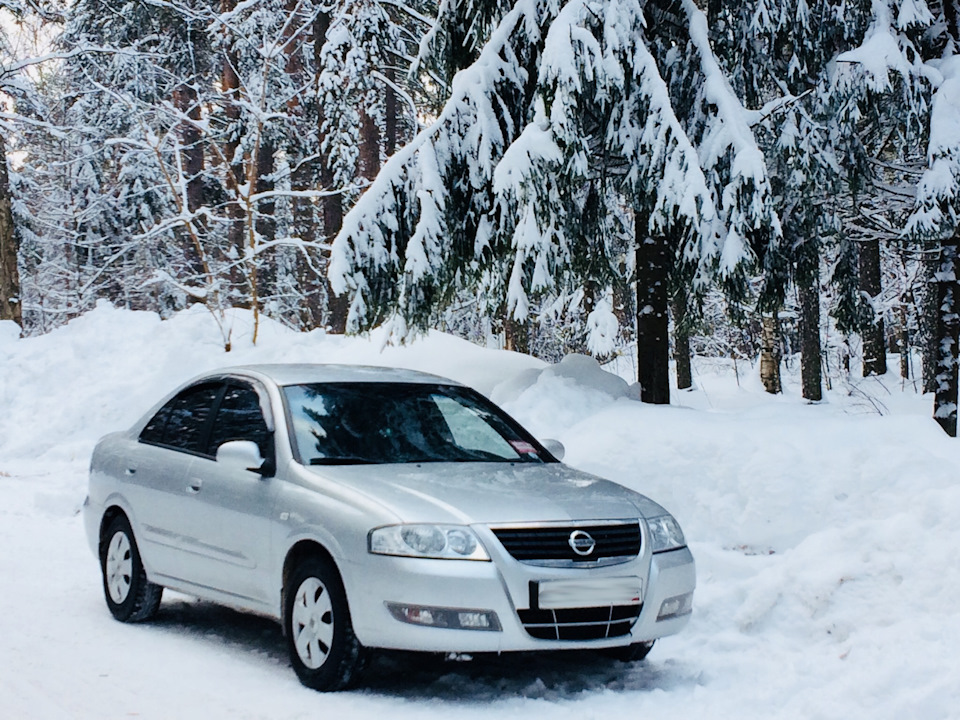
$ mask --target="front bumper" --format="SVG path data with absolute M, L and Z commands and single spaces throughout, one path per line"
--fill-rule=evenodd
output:
M 687 547 L 651 556 L 647 552 L 630 562 L 599 568 L 548 568 L 522 564 L 508 555 L 492 553 L 492 562 L 423 559 L 368 555 L 362 566 L 354 565 L 344 574 L 354 630 L 360 642 L 368 647 L 431 652 L 494 652 L 560 650 L 617 647 L 678 633 L 689 621 L 689 611 L 657 621 L 665 601 L 692 593 L 696 584 L 694 560 Z M 584 640 L 564 639 L 539 639 L 528 633 L 517 612 L 531 608 L 531 583 L 560 580 L 588 581 L 626 577 L 639 577 L 642 599 L 639 616 L 627 635 Z M 396 618 L 396 605 L 495 612 L 500 630 L 485 630 L 433 627 L 404 622 Z M 387 604 L 395 605 L 393 614 Z

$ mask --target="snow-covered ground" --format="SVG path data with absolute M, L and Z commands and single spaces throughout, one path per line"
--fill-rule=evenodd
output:
M 752 372 L 700 363 L 694 392 L 677 393 L 670 407 L 642 406 L 629 385 L 577 356 L 552 367 L 525 356 L 485 349 L 437 333 L 408 347 L 382 347 L 382 338 L 349 339 L 297 334 L 267 322 L 256 347 L 250 345 L 249 315 L 234 318 L 234 351 L 224 354 L 213 319 L 200 307 L 168 320 L 104 306 L 46 336 L 18 340 L 13 326 L 0 323 L 0 716 L 6 718 L 494 718 L 898 718 L 960 718 L 960 446 L 929 419 L 930 402 L 890 377 L 835 388 L 819 406 L 803 403 L 789 378 L 784 396 L 766 396 Z M 678 516 L 699 565 L 694 617 L 684 633 L 661 641 L 643 664 L 623 665 L 588 654 L 427 664 L 414 655 L 378 659 L 360 690 L 323 696 L 301 687 L 289 666 L 277 624 L 169 593 L 155 623 L 128 626 L 112 621 L 102 599 L 97 563 L 86 544 L 79 515 L 90 452 L 99 435 L 127 426 L 172 386 L 203 370 L 229 364 L 278 361 L 357 362 L 418 368 L 464 381 L 491 396 L 538 435 L 564 441 L 568 464 L 606 476 L 650 495 Z

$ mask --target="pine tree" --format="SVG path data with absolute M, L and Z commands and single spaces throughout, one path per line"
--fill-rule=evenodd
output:
M 636 226 L 645 234 L 675 233 L 682 240 L 676 250 L 683 262 L 705 267 L 721 254 L 710 222 L 715 212 L 694 150 L 672 111 L 668 94 L 643 39 L 640 5 L 630 2 L 604 4 L 601 12 L 572 1 L 555 13 L 548 4 L 521 2 L 507 14 L 473 65 L 454 78 L 451 96 L 437 122 L 396 155 L 350 215 L 335 243 L 331 280 L 352 294 L 351 322 L 359 330 L 394 318 L 398 333 L 426 327 L 433 311 L 449 300 L 453 289 L 477 287 L 490 302 L 504 302 L 513 319 L 523 321 L 543 293 L 569 291 L 591 282 L 607 283 L 612 273 L 612 235 L 603 229 L 618 202 L 633 207 Z M 600 224 L 585 227 L 583 219 L 597 217 Z
M 765 281 L 759 301 L 774 311 L 781 300 L 785 281 L 780 227 L 764 157 L 752 130 L 753 113 L 747 111 L 724 71 L 710 41 L 707 18 L 692 0 L 659 0 L 648 5 L 653 21 L 656 52 L 671 91 L 671 98 L 685 128 L 696 148 L 718 214 L 711 230 L 714 236 L 708 252 L 697 254 L 707 262 L 699 266 L 681 262 L 661 264 L 667 280 L 647 284 L 654 289 L 667 284 L 685 317 L 675 317 L 675 329 L 690 321 L 686 312 L 695 311 L 710 281 L 723 287 L 733 319 L 739 322 L 742 309 L 751 294 L 750 273 L 763 270 Z M 666 366 L 666 305 L 662 290 L 654 303 L 644 303 L 654 311 L 637 319 L 660 324 L 653 333 L 662 339 L 657 365 Z M 661 398 L 667 390 L 665 375 L 659 380 Z M 779 373 L 777 363 L 770 368 Z
M 860 47 L 840 57 L 842 61 L 849 64 L 854 80 L 862 83 L 869 97 L 889 98 L 875 113 L 873 132 L 885 138 L 883 127 L 896 129 L 882 147 L 891 142 L 898 153 L 915 142 L 917 136 L 928 141 L 928 168 L 918 184 L 916 208 L 906 227 L 906 232 L 922 243 L 929 243 L 936 252 L 937 317 L 937 342 L 939 353 L 937 367 L 934 417 L 949 435 L 956 437 L 958 379 L 958 325 L 956 307 L 957 204 L 958 160 L 960 156 L 960 130 L 958 126 L 956 49 L 960 48 L 956 3 L 948 0 L 931 7 L 921 0 L 891 0 L 872 4 L 872 23 Z M 895 126 L 890 123 L 891 117 L 899 121 Z
M 934 418 L 951 437 L 957 436 L 958 366 L 960 359 L 960 265 L 957 258 L 960 251 L 960 57 L 954 55 L 941 63 L 942 80 L 933 98 L 929 124 L 929 166 L 918 186 L 917 206 L 908 226 L 910 232 L 937 241 L 936 287 L 938 352 L 936 371 Z M 950 41 L 955 47 L 960 46 L 960 35 L 955 14 L 949 24 Z

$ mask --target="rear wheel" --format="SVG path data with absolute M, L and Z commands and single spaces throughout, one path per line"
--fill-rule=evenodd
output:
M 344 589 L 337 570 L 329 560 L 318 558 L 308 558 L 300 563 L 291 574 L 285 593 L 285 605 L 284 620 L 291 662 L 301 682 L 308 687 L 321 691 L 335 691 L 349 686 L 361 672 L 366 660 L 366 653 L 354 634 Z
M 129 521 L 124 515 L 119 515 L 110 522 L 101 542 L 100 554 L 104 593 L 109 610 L 116 619 L 125 622 L 137 622 L 149 619 L 155 615 L 161 602 L 163 588 L 147 580 Z

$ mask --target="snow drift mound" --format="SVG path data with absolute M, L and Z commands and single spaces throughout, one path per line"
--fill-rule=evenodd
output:
M 512 717 L 805 718 L 956 718 L 960 692 L 955 676 L 960 660 L 960 570 L 953 556 L 960 544 L 960 446 L 928 418 L 930 400 L 901 390 L 895 379 L 858 387 L 858 394 L 882 393 L 857 406 L 844 392 L 832 392 L 824 405 L 804 405 L 796 394 L 776 398 L 738 384 L 733 374 L 701 373 L 696 391 L 676 396 L 686 407 L 645 405 L 636 400 L 636 389 L 581 355 L 550 366 L 524 355 L 481 348 L 437 332 L 405 347 L 386 346 L 383 332 L 360 339 L 298 333 L 264 319 L 254 347 L 250 313 L 236 311 L 226 316 L 234 351 L 225 354 L 220 330 L 209 313 L 196 306 L 163 323 L 154 315 L 103 306 L 48 335 L 20 340 L 9 324 L 0 325 L 0 538 L 0 575 L 15 581 L 0 614 L 0 697 L 10 717 L 267 717 L 393 717 L 397 720 Z M 467 666 L 374 678 L 374 691 L 321 697 L 300 687 L 286 666 L 275 628 L 175 600 L 155 624 L 132 628 L 112 622 L 103 607 L 96 562 L 87 550 L 77 509 L 83 501 L 90 450 L 101 435 L 128 425 L 173 386 L 206 369 L 235 364 L 284 361 L 362 363 L 419 369 L 465 382 L 490 395 L 538 436 L 559 438 L 566 446 L 568 464 L 614 479 L 651 496 L 679 517 L 699 566 L 693 621 L 684 633 L 661 642 L 646 662 L 626 668 L 594 658 L 585 664 L 518 662 L 478 673 Z M 864 408 L 891 409 L 888 414 L 864 414 Z

